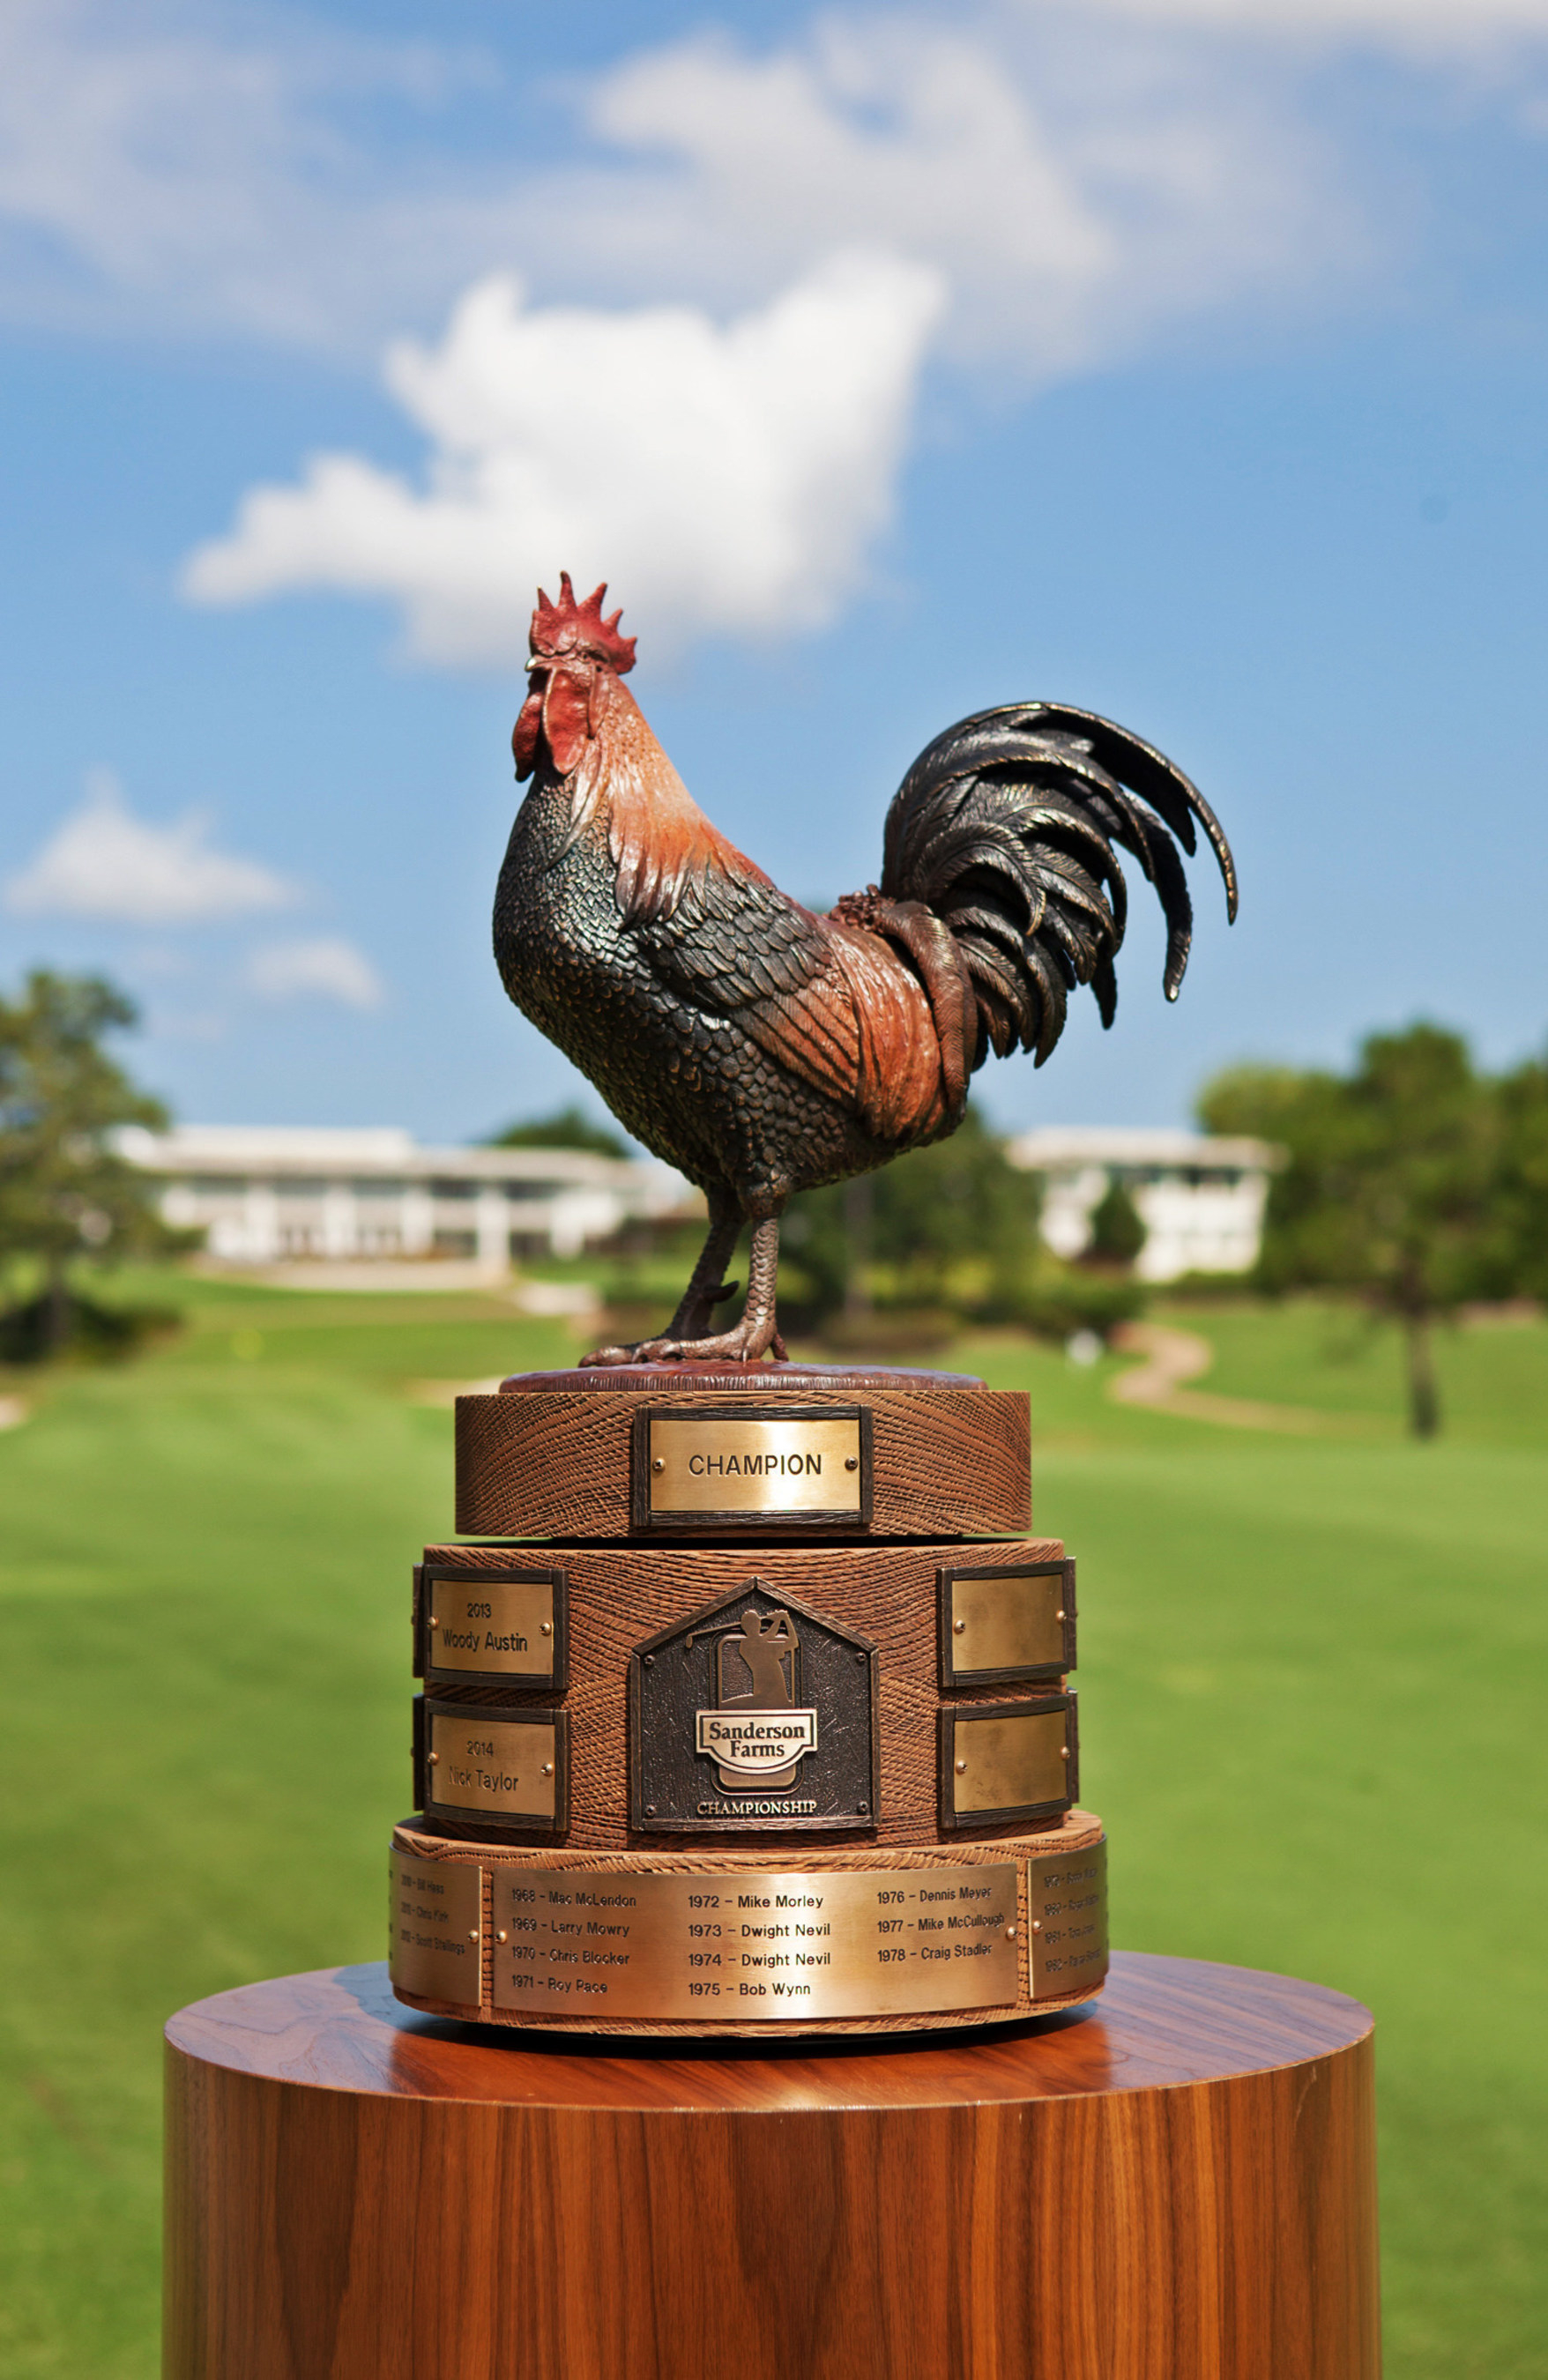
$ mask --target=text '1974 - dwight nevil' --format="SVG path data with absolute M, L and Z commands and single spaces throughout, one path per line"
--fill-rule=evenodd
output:
M 567 574 L 556 604 L 541 592 L 530 627 L 530 690 L 512 737 L 518 779 L 533 781 L 515 822 L 496 892 L 494 948 L 508 995 L 591 1079 L 628 1131 L 705 1191 L 711 1231 L 679 1306 L 662 1338 L 595 1352 L 592 1365 L 784 1355 L 775 1306 L 779 1216 L 793 1193 L 861 1173 L 956 1130 L 983 1057 L 1030 1050 L 1041 1064 L 1059 1039 L 1070 990 L 1090 984 L 1105 1025 L 1113 1019 L 1127 905 L 1120 849 L 1156 888 L 1169 929 L 1163 988 L 1175 998 L 1188 954 L 1193 916 L 1177 844 L 1191 855 L 1201 827 L 1237 913 L 1236 868 L 1216 818 L 1188 780 L 1152 747 L 1099 716 L 1056 704 L 1024 702 L 977 713 L 937 736 L 908 771 L 886 817 L 881 880 L 821 916 L 790 900 L 699 810 L 621 679 L 634 666 L 634 641 L 601 613 L 604 587 L 578 603 Z M 716 1332 L 713 1308 L 733 1292 L 722 1276 L 744 1221 L 752 1225 L 749 1289 L 739 1323 Z

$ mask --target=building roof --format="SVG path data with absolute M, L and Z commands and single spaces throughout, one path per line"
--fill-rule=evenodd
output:
M 1257 1172 L 1273 1171 L 1281 1161 L 1281 1152 L 1272 1144 L 1253 1138 L 1213 1136 L 1183 1129 L 1110 1126 L 1048 1126 L 1020 1135 L 1006 1144 L 1009 1160 L 1022 1170 L 1039 1172 L 1084 1166 L 1234 1169 Z
M 556 1176 L 572 1185 L 649 1191 L 651 1206 L 662 1211 L 694 1196 L 686 1182 L 670 1168 L 652 1159 L 615 1158 L 575 1148 L 421 1146 L 403 1128 L 210 1125 L 189 1123 L 160 1134 L 130 1126 L 116 1136 L 123 1157 L 154 1174 L 316 1176 L 384 1177 L 414 1180 L 451 1176 L 492 1182 L 554 1181 Z

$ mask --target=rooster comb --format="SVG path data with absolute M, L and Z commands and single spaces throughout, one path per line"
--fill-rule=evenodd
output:
M 581 650 L 609 665 L 619 675 L 634 666 L 636 639 L 618 635 L 621 608 L 603 620 L 601 608 L 607 586 L 602 582 L 586 600 L 578 603 L 568 572 L 561 573 L 561 596 L 555 604 L 540 587 L 529 639 L 533 653 L 558 656 Z

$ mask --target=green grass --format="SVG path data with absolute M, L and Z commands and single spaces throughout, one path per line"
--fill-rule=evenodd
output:
M 1328 1414 L 1383 1426 L 1386 1435 L 1403 1435 L 1406 1397 L 1402 1350 L 1398 1333 L 1359 1309 L 1309 1298 L 1269 1309 L 1252 1305 L 1177 1305 L 1157 1308 L 1153 1318 L 1196 1331 L 1213 1345 L 1216 1360 L 1202 1386 L 1213 1394 L 1315 1406 Z M 1548 1325 L 1511 1318 L 1438 1327 L 1434 1338 L 1447 1437 L 1474 1442 L 1548 1448 Z
M 1111 1828 L 1116 1937 L 1128 1945 L 1291 1970 L 1358 1993 L 1379 2015 L 1389 2373 L 1397 2380 L 1522 2380 L 1548 2370 L 1548 2191 L 1540 2147 L 1548 2120 L 1543 1695 L 1548 1504 L 1548 1327 L 1458 1332 L 1441 1350 L 1453 1430 L 1426 1449 L 1404 1442 L 1395 1351 L 1323 1308 L 1197 1308 L 1175 1316 L 1218 1346 L 1210 1390 L 1369 1417 L 1369 1430 L 1316 1439 L 1218 1429 L 1106 1402 L 1107 1363 L 1080 1373 L 1056 1354 L 997 1338 L 952 1357 L 1033 1394 L 1036 1526 L 1067 1536 L 1081 1560 L 1083 1761 L 1087 1796 Z M 409 1402 L 405 1384 L 567 1362 L 575 1342 L 490 1299 L 312 1296 L 183 1282 L 189 1330 L 129 1367 L 0 1383 L 38 1400 L 26 1427 L 0 1437 L 0 1583 L 12 1793 L 0 1918 L 0 2368 L 10 2380 L 144 2380 L 154 2370 L 161 2021 L 184 2000 L 270 1973 L 381 1955 L 384 1831 L 407 1799 L 408 1563 L 451 1515 L 450 1415 Z

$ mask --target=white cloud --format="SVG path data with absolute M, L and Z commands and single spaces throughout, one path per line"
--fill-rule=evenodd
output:
M 536 584 L 567 568 L 582 587 L 605 577 L 635 622 L 664 641 L 709 631 L 763 634 L 822 622 L 859 580 L 869 544 L 888 518 L 925 344 L 944 293 L 933 271 L 879 253 L 834 258 L 765 307 L 721 325 L 696 307 L 529 309 L 515 281 L 492 277 L 464 296 L 438 348 L 398 343 L 386 367 L 392 391 L 433 444 L 423 489 L 350 454 L 316 457 L 298 485 L 251 490 L 228 537 L 199 549 L 185 566 L 184 589 L 200 602 L 238 602 L 292 589 L 324 588 L 397 600 L 416 653 L 439 662 L 514 664 L 522 654 Z
M 459 288 L 517 259 L 543 259 L 547 291 L 747 305 L 845 243 L 876 244 L 943 261 L 989 306 L 999 276 L 1010 318 L 1057 358 L 1060 291 L 1077 299 L 1087 284 L 1146 310 L 1158 261 L 1167 295 L 1239 287 L 1251 258 L 1263 276 L 1325 258 L 1329 159 L 1316 152 L 1287 53 L 1365 47 L 1400 57 L 1486 62 L 1548 37 L 1548 0 L 997 0 L 828 11 L 763 55 L 707 39 L 641 50 L 564 89 L 525 74 L 521 27 L 505 29 L 512 64 L 434 41 L 392 41 L 257 5 L 236 14 L 209 0 L 8 0 L 0 12 L 0 317 L 110 330 L 228 334 L 352 350 L 442 310 Z M 520 114 L 535 81 L 546 105 L 544 156 L 564 155 L 552 127 L 570 107 L 601 164 L 530 164 Z M 502 155 L 465 112 L 493 98 L 513 128 Z M 1028 329 L 1029 291 L 1045 314 Z
M 843 7 L 800 20 L 762 49 L 718 33 L 636 49 L 591 74 L 520 88 L 521 30 L 499 26 L 512 62 L 331 29 L 257 2 L 237 15 L 208 0 L 11 0 L 0 12 L 0 315 L 113 330 L 238 333 L 354 351 L 460 302 L 443 343 L 394 347 L 390 384 L 432 444 L 422 482 L 347 453 L 317 457 L 296 484 L 251 490 L 231 533 L 193 556 L 185 584 L 198 601 L 236 601 L 304 586 L 384 598 L 402 607 L 411 650 L 436 661 L 507 662 L 518 650 L 533 581 L 559 567 L 607 577 L 648 632 L 765 631 L 823 619 L 853 587 L 889 506 L 925 346 L 953 369 L 1021 391 L 1139 353 L 1207 315 L 1326 310 L 1373 293 L 1415 230 L 1410 150 L 1383 182 L 1397 140 L 1379 93 L 1410 94 L 1416 59 L 1521 130 L 1535 121 L 1524 63 L 1548 34 L 1548 0 L 1003 0 Z M 1361 47 L 1402 63 L 1384 81 L 1361 61 L 1340 109 L 1317 104 L 1305 63 Z M 512 127 L 502 153 L 461 104 L 476 83 Z M 542 88 L 545 138 L 524 152 L 520 132 Z M 530 297 L 507 277 L 515 260 L 533 267 Z
M 257 861 L 211 848 L 209 820 L 195 812 L 164 826 L 134 817 L 113 773 L 95 770 L 88 775 L 86 799 L 23 870 L 10 878 L 5 888 L 6 905 L 13 914 L 83 917 L 138 926 L 177 925 L 284 906 L 299 897 L 299 889 Z
M 620 162 L 553 177 L 543 201 L 585 269 L 642 281 L 666 259 L 692 286 L 720 290 L 798 271 L 814 248 L 841 241 L 890 247 L 940 270 L 954 298 L 943 349 L 957 366 L 993 363 L 1033 385 L 1131 349 L 1158 324 L 1246 294 L 1252 305 L 1315 284 L 1324 303 L 1370 252 L 1335 159 L 1249 75 L 1192 44 L 1186 60 L 1146 32 L 1057 7 L 962 32 L 899 13 L 829 18 L 798 44 L 757 54 L 713 35 L 640 54 L 595 79 L 584 98 L 588 125 Z
M 343 938 L 321 938 L 266 946 L 253 954 L 247 969 L 248 985 L 262 997 L 277 1001 L 299 997 L 323 997 L 363 1012 L 382 1006 L 386 990 L 372 963 L 353 944 Z
M 514 175 L 490 178 L 431 141 L 410 154 L 360 129 L 373 100 L 431 110 L 481 76 L 478 62 L 445 46 L 333 32 L 297 15 L 233 14 L 190 0 L 7 0 L 0 14 L 0 310 L 15 319 L 112 330 L 230 332 L 331 348 L 372 339 L 477 270 L 503 239 Z
M 1292 38 L 1299 43 L 1326 47 L 1346 42 L 1402 50 L 1478 51 L 1512 39 L 1540 38 L 1548 33 L 1548 0 L 1097 0 L 1107 10 L 1163 27 L 1201 28 L 1213 32 Z

